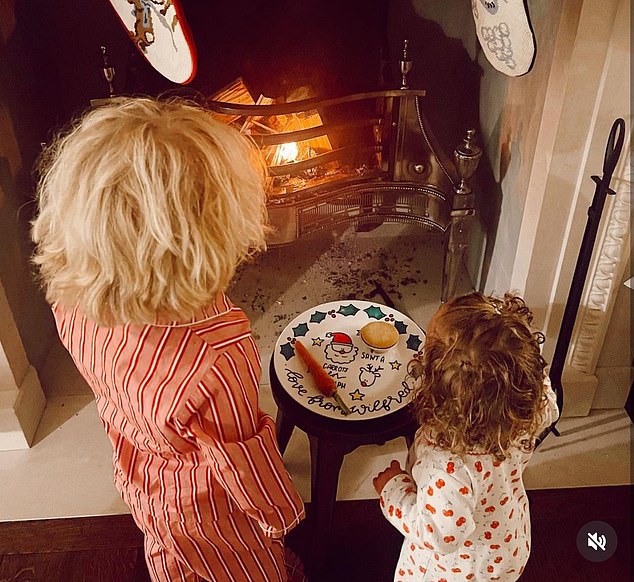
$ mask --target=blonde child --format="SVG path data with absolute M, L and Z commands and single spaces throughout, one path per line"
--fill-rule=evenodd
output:
M 32 226 L 35 254 L 48 300 L 52 303 L 59 336 L 95 395 L 99 416 L 112 444 L 115 484 L 145 536 L 145 556 L 153 581 L 285 581 L 283 536 L 304 517 L 304 506 L 285 469 L 275 441 L 273 420 L 258 408 L 259 357 L 246 315 L 223 294 L 238 264 L 264 246 L 266 217 L 263 173 L 249 144 L 235 130 L 213 119 L 207 112 L 187 102 L 138 98 L 117 100 L 88 112 L 50 146 L 42 161 L 38 215 Z
M 393 580 L 442 581 L 488 580 L 515 581 L 521 574 L 530 554 L 530 528 L 529 507 L 521 475 L 531 457 L 536 438 L 557 416 L 555 397 L 545 378 L 545 362 L 540 353 L 542 334 L 531 331 L 532 314 L 522 299 L 508 294 L 502 299 L 472 293 L 452 300 L 441 306 L 430 322 L 424 347 L 410 364 L 410 372 L 417 382 L 413 401 L 420 425 L 404 472 L 396 460 L 373 480 L 384 515 L 405 537 Z

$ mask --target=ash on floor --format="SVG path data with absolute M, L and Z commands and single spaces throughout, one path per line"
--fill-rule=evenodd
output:
M 353 226 L 300 239 L 291 245 L 270 249 L 255 260 L 241 267 L 229 291 L 229 295 L 235 303 L 244 309 L 251 321 L 254 334 L 261 351 L 263 364 L 268 362 L 278 336 L 290 321 L 304 311 L 325 302 L 344 299 L 370 300 L 385 304 L 393 303 L 394 307 L 408 315 L 424 328 L 440 303 L 440 286 L 444 247 L 442 236 L 411 225 L 384 224 L 370 232 L 356 232 Z M 465 286 L 466 274 L 460 285 Z

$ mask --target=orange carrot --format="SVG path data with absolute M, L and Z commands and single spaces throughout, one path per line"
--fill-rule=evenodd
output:
M 333 396 L 337 390 L 335 381 L 318 362 L 313 357 L 305 346 L 298 340 L 296 340 L 295 347 L 301 359 L 308 368 L 308 370 L 313 376 L 318 389 L 326 396 Z
M 305 346 L 297 339 L 294 344 L 297 353 L 301 359 L 308 368 L 308 370 L 312 375 L 315 381 L 316 386 L 320 392 L 326 396 L 333 397 L 346 415 L 350 413 L 350 411 L 337 392 L 337 389 L 335 381 L 311 354 Z

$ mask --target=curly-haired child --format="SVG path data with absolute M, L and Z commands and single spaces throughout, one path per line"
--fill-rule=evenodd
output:
M 264 246 L 267 229 L 262 164 L 258 164 L 253 148 L 236 130 L 212 118 L 205 110 L 181 100 L 118 99 L 88 112 L 50 146 L 42 159 L 38 215 L 31 230 L 36 246 L 34 258 L 53 309 L 59 337 L 95 394 L 98 412 L 113 447 L 114 482 L 145 537 L 145 555 L 152 581 L 286 581 L 282 537 L 304 517 L 303 504 L 291 481 L 276 444 L 274 422 L 258 408 L 260 360 L 247 317 L 224 293 L 239 263 Z
M 395 574 L 395 580 L 439 581 L 486 580 L 515 581 L 521 574 L 530 554 L 530 522 L 528 502 L 521 475 L 531 457 L 536 439 L 557 417 L 556 399 L 545 374 L 546 363 L 541 355 L 542 334 L 531 330 L 532 314 L 521 298 L 508 294 L 502 299 L 472 293 L 454 299 L 441 306 L 430 322 L 424 347 L 410 363 L 409 372 L 417 380 L 413 400 L 420 426 L 409 454 L 406 472 L 396 460 L 373 480 L 384 515 L 405 537 Z

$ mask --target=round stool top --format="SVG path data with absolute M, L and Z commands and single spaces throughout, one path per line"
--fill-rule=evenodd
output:
M 278 338 L 275 346 L 272 363 L 279 383 L 291 398 L 313 413 L 338 420 L 355 421 L 378 418 L 396 412 L 410 403 L 413 387 L 407 372 L 407 364 L 424 342 L 424 332 L 417 324 L 396 309 L 374 302 L 348 300 L 325 303 L 305 311 L 288 324 Z M 323 395 L 316 386 L 314 378 L 296 352 L 294 345 L 298 339 L 336 382 L 338 393 L 350 410 L 350 415 L 344 415 L 334 399 Z M 385 351 L 374 350 L 364 342 L 358 332 L 363 326 L 372 321 L 384 321 L 393 324 L 399 333 L 397 344 Z

